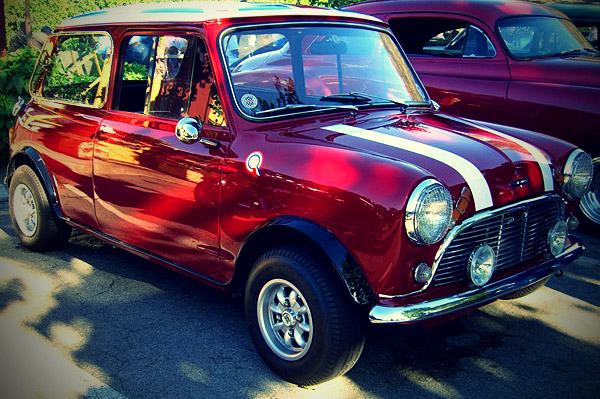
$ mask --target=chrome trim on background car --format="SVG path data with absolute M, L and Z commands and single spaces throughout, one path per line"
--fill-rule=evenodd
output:
M 532 285 L 555 273 L 563 266 L 577 259 L 585 249 L 583 243 L 577 238 L 570 236 L 572 244 L 559 256 L 533 268 L 481 288 L 475 289 L 452 296 L 423 302 L 411 305 L 396 307 L 377 305 L 372 308 L 369 314 L 370 323 L 396 323 L 400 324 L 421 321 L 480 306 Z

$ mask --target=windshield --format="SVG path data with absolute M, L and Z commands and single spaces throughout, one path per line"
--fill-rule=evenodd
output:
M 364 107 L 427 104 L 427 94 L 415 77 L 410 67 L 389 35 L 384 32 L 354 27 L 332 26 L 291 26 L 257 29 L 237 30 L 224 36 L 222 40 L 222 49 L 236 102 L 243 113 L 254 118 L 326 109 L 344 109 Z
M 591 46 L 576 28 L 571 21 L 557 18 L 541 16 L 537 17 L 515 17 L 502 20 L 498 25 L 500 35 L 510 54 L 515 58 L 543 58 L 552 57 L 579 50 L 584 51 L 592 50 Z

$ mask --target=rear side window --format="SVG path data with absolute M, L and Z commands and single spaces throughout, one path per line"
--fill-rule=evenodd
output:
M 406 53 L 410 54 L 431 56 L 465 58 L 490 58 L 496 56 L 496 51 L 490 39 L 480 27 L 461 20 L 448 18 L 397 18 L 389 20 L 392 30 Z
M 41 53 L 39 61 L 33 74 L 31 92 L 35 95 L 54 100 L 58 100 L 90 106 L 101 107 L 106 99 L 113 52 L 112 41 L 109 35 L 105 33 L 87 33 L 83 34 L 67 34 L 55 36 L 48 40 Z
M 143 36 L 132 36 L 127 39 L 122 50 L 124 56 L 121 70 L 119 95 L 115 99 L 115 108 L 120 110 L 139 113 L 173 119 L 180 119 L 188 116 L 198 118 L 201 122 L 224 127 L 225 122 L 219 98 L 217 94 L 212 68 L 204 42 L 199 37 L 168 35 L 145 35 Z

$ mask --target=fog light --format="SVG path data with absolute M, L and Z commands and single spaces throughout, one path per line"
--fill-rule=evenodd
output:
M 432 275 L 432 269 L 425 263 L 421 263 L 415 268 L 414 273 L 414 278 L 417 282 L 424 283 L 428 282 L 430 279 Z
M 548 235 L 548 240 L 547 240 L 550 251 L 553 256 L 557 256 L 563 252 L 567 239 L 568 227 L 567 223 L 563 221 L 559 221 L 552 227 Z
M 579 221 L 578 220 L 574 215 L 570 215 L 567 219 L 567 223 L 569 230 L 573 230 L 577 229 L 579 225 Z
M 479 246 L 471 253 L 469 261 L 469 274 L 473 283 L 478 286 L 482 286 L 488 282 L 491 278 L 495 269 L 496 262 L 495 258 L 495 254 L 492 248 L 488 244 L 483 244 Z

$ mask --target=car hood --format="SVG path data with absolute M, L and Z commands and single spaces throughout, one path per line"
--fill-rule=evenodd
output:
M 451 191 L 455 199 L 459 197 L 462 189 L 466 186 L 472 191 L 472 212 L 504 205 L 518 199 L 556 190 L 558 186 L 554 176 L 552 162 L 548 153 L 521 139 L 470 121 L 441 114 L 368 120 L 355 123 L 332 124 L 321 128 L 330 133 L 326 139 L 344 146 L 413 164 L 429 175 L 443 182 Z
M 510 64 L 511 76 L 513 80 L 522 81 L 530 81 L 560 84 L 595 87 L 600 88 L 600 56 L 588 55 L 571 55 L 573 56 L 556 57 L 545 59 L 539 59 L 527 61 L 516 61 Z

